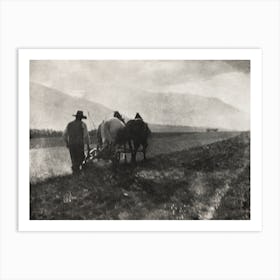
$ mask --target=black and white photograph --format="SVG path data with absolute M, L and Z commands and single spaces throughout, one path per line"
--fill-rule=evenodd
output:
M 30 219 L 35 220 L 250 220 L 250 60 L 30 60 L 29 76 L 30 80 Z
M 89 1 L 67 0 L 60 1 L 2 0 L 0 4 L 0 113 L 1 147 L 0 170 L 0 279 L 59 280 L 114 280 L 186 280 L 234 280 L 273 280 L 280 279 L 279 224 L 280 107 L 279 83 L 280 31 L 280 0 L 253 0 L 113 1 Z

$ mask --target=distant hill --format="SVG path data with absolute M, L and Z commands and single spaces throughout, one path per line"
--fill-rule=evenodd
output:
M 211 98 L 185 93 L 187 94 L 169 93 L 153 93 L 132 91 L 129 98 L 126 96 L 126 102 L 124 102 L 124 97 L 114 101 L 115 106 L 128 114 L 134 114 L 134 112 L 140 112 L 143 117 L 151 123 L 162 124 L 169 124 L 173 126 L 205 127 L 220 128 L 231 130 L 248 130 L 250 127 L 249 115 L 226 103 L 217 98 Z
M 89 101 L 84 99 L 72 97 L 54 89 L 35 83 L 30 83 L 30 128 L 41 129 L 63 130 L 69 121 L 73 119 L 72 115 L 78 111 L 76 110 L 83 110 L 86 116 L 89 111 L 91 117 L 94 121 L 95 125 L 98 125 L 105 118 L 107 118 L 113 114 L 114 111 L 100 104 Z M 93 130 L 93 125 L 88 117 L 87 122 L 89 128 Z
M 94 129 L 91 119 L 94 121 L 95 126 L 98 126 L 103 120 L 113 116 L 113 110 L 102 105 L 82 98 L 76 98 L 51 88 L 35 83 L 30 82 L 30 128 L 35 129 L 42 129 L 63 130 L 69 121 L 74 118 L 71 116 L 76 113 L 77 110 L 83 110 L 85 115 L 87 115 L 89 111 L 91 117 L 86 120 L 89 129 Z M 199 128 L 187 126 L 178 126 L 158 124 L 148 124 L 152 132 L 178 132 L 201 131 L 205 129 Z M 127 121 L 129 117 L 125 117 Z

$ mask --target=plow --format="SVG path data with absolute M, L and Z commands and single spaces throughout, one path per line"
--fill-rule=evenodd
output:
M 119 147 L 110 146 L 106 147 L 102 147 L 104 148 L 96 147 L 90 149 L 86 157 L 85 158 L 83 165 L 86 165 L 94 162 L 100 160 L 111 160 L 113 164 L 119 164 L 123 159 L 126 163 L 127 161 L 127 154 L 131 154 L 130 150 L 125 149 L 124 147 Z
M 111 147 L 107 147 L 103 148 L 98 147 L 91 148 L 84 160 L 83 165 L 89 165 L 100 160 L 104 160 L 111 161 L 114 165 L 119 164 L 122 162 L 127 163 L 129 158 L 130 160 L 132 157 L 132 153 L 130 149 L 130 148 L 125 147 L 121 146 L 114 147 L 113 144 Z M 137 155 L 139 153 L 143 153 L 143 149 L 137 151 Z

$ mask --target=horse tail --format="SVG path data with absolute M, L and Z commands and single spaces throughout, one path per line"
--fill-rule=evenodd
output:
M 102 144 L 102 140 L 101 129 L 102 124 L 101 123 L 98 127 L 97 132 L 97 142 L 98 146 L 100 146 L 101 148 Z
M 105 142 L 110 145 L 111 145 L 113 141 L 112 136 L 110 130 L 110 123 L 108 122 L 104 122 L 103 127 L 103 131 Z

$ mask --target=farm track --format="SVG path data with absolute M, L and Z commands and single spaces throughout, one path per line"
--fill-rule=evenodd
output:
M 109 165 L 101 166 L 93 164 L 82 175 L 74 177 L 70 175 L 54 177 L 38 183 L 31 183 L 30 187 L 31 193 L 31 219 L 103 219 L 107 220 L 114 219 L 175 219 L 179 220 L 192 219 L 250 219 L 250 140 L 249 133 L 242 133 L 241 135 L 228 139 L 183 151 L 179 151 L 166 154 L 156 155 L 145 162 L 139 162 L 136 167 L 123 164 L 116 168 Z

